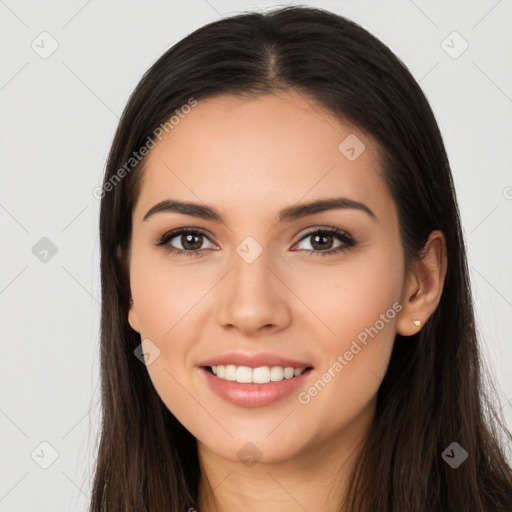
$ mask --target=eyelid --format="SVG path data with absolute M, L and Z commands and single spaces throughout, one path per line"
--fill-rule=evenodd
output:
M 166 231 L 160 235 L 158 233 L 152 241 L 156 244 L 161 240 L 165 238 L 174 237 L 180 234 L 186 233 L 188 232 L 201 234 L 210 238 L 213 236 L 209 231 L 205 229 L 192 226 L 181 226 L 183 227 L 174 228 Z

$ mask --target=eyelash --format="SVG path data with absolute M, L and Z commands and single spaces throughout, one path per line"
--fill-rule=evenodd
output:
M 321 228 L 306 233 L 297 243 L 302 241 L 315 234 L 322 234 L 330 236 L 335 235 L 344 245 L 324 251 L 304 249 L 300 249 L 300 251 L 310 251 L 310 256 L 317 255 L 326 256 L 341 253 L 355 246 L 358 242 L 349 234 L 341 230 L 334 228 Z M 189 256 L 201 256 L 202 250 L 187 250 L 177 249 L 167 244 L 172 239 L 180 235 L 187 234 L 192 234 L 201 235 L 208 238 L 207 234 L 202 230 L 195 228 L 180 228 L 164 234 L 161 238 L 158 239 L 155 245 L 160 246 L 165 246 L 165 250 L 172 254 Z

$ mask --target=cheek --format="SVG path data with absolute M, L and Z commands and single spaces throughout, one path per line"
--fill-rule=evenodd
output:
M 208 301 L 208 293 L 215 283 L 214 276 L 192 270 L 192 267 L 182 266 L 170 263 L 163 255 L 151 250 L 139 249 L 135 245 L 130 264 L 130 284 L 139 323 L 141 339 L 145 340 L 149 339 L 155 345 L 149 344 L 153 351 L 158 354 L 146 368 L 157 392 L 168 408 L 186 423 L 194 419 L 185 417 L 190 409 L 190 396 L 186 390 L 190 388 L 190 371 L 193 365 L 191 356 L 197 339 L 197 335 L 201 322 L 200 314 L 202 305 Z
M 130 267 L 130 284 L 139 323 L 141 339 L 145 340 L 149 339 L 155 345 L 147 344 L 155 354 L 147 368 L 150 378 L 157 393 L 168 409 L 191 431 L 203 410 L 191 406 L 191 395 L 186 391 L 190 389 L 189 361 L 188 357 L 196 338 L 193 332 L 193 326 L 198 324 L 195 315 L 198 302 L 212 285 L 208 286 L 205 279 L 198 279 L 194 273 L 179 267 L 173 268 L 161 255 L 156 258 L 154 251 L 134 250 Z M 202 421 L 207 421 L 206 416 Z
M 392 245 L 375 244 L 375 248 L 352 254 L 337 266 L 315 265 L 295 269 L 293 285 L 294 290 L 307 306 L 311 314 L 309 318 L 318 318 L 318 339 L 323 352 L 332 356 L 333 352 L 341 350 L 361 333 L 363 339 L 365 330 L 377 324 L 378 331 L 382 331 L 384 337 L 394 337 L 389 333 L 394 330 L 398 307 L 393 308 L 393 304 L 400 300 L 403 286 L 403 266 L 400 254 L 400 249 L 396 250 Z
M 199 301 L 211 288 L 212 284 L 204 273 L 196 272 L 187 267 L 174 264 L 167 260 L 164 255 L 152 250 L 134 251 L 130 266 L 130 285 L 140 325 L 140 333 L 145 337 L 163 341 L 173 339 L 178 331 L 189 325 L 193 325 L 195 310 Z
M 317 279 L 315 289 L 316 307 L 331 332 L 317 338 L 318 351 L 321 355 L 322 365 L 318 368 L 315 379 L 303 389 L 297 398 L 302 407 L 300 414 L 301 422 L 310 423 L 322 419 L 314 428 L 319 428 L 316 435 L 320 438 L 334 434 L 343 425 L 349 425 L 374 399 L 387 369 L 396 333 L 396 320 L 402 307 L 399 301 L 403 284 L 403 268 L 400 258 L 391 250 L 373 254 L 369 253 L 350 266 L 332 274 L 330 279 Z

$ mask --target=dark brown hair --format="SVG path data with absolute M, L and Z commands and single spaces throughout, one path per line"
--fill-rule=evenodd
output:
M 127 323 L 130 292 L 126 256 L 130 245 L 132 211 L 137 197 L 144 160 L 120 176 L 119 171 L 154 134 L 154 130 L 189 101 L 222 94 L 257 95 L 290 90 L 297 91 L 368 134 L 380 147 L 382 173 L 398 209 L 402 244 L 407 263 L 418 257 L 431 231 L 439 229 L 446 235 L 448 268 L 440 304 L 419 333 L 406 340 L 397 334 L 389 367 L 379 390 L 376 417 L 351 479 L 345 505 L 352 512 L 510 512 L 512 508 L 512 471 L 506 460 L 504 437 L 511 438 L 490 395 L 495 392 L 492 381 L 484 381 L 477 340 L 469 278 L 459 216 L 449 163 L 437 123 L 424 94 L 404 64 L 381 42 L 353 21 L 327 11 L 308 7 L 291 7 L 263 13 L 249 13 L 225 18 L 198 29 L 170 48 L 145 74 L 129 99 L 116 133 L 106 167 L 100 217 L 102 309 L 101 334 L 102 427 L 90 512 L 143 512 L 184 511 L 197 505 L 200 470 L 195 439 L 175 418 L 156 393 L 145 367 L 133 354 L 141 338 Z M 468 459 L 455 470 L 440 455 L 454 441 L 468 453 Z

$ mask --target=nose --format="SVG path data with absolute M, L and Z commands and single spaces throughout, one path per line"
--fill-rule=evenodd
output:
M 282 283 L 287 280 L 281 276 L 277 276 L 278 272 L 269 266 L 269 259 L 265 250 L 254 261 L 246 260 L 238 254 L 234 254 L 232 267 L 223 280 L 222 285 L 218 289 L 218 322 L 225 328 L 231 330 L 238 330 L 246 337 L 256 336 L 260 333 L 267 335 L 272 331 L 276 331 L 286 328 L 291 322 L 291 313 L 289 307 L 290 290 Z

